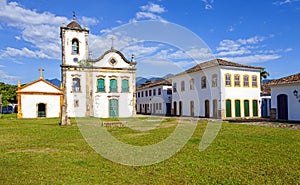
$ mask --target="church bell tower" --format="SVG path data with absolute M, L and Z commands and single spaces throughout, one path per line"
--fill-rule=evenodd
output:
M 82 28 L 77 22 L 75 13 L 71 22 L 66 26 L 63 24 L 60 28 L 61 45 L 62 51 L 62 61 L 61 68 L 63 95 L 63 104 L 61 112 L 61 125 L 69 125 L 70 123 L 68 115 L 69 106 L 74 106 L 72 105 L 68 105 L 68 99 L 71 94 L 67 94 L 72 91 L 71 87 L 67 84 L 71 84 L 74 82 L 67 77 L 69 73 L 77 67 L 78 67 L 83 63 L 87 62 L 88 58 L 88 40 L 89 28 Z

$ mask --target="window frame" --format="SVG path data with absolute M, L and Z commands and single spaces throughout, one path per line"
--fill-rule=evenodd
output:
M 110 81 L 109 88 L 109 92 L 112 93 L 117 93 L 118 91 L 118 82 L 116 78 L 111 78 Z M 116 85 L 115 89 L 117 90 L 113 91 L 112 90 L 112 84 L 111 83 L 114 79 L 116 83 Z
M 201 89 L 206 89 L 207 87 L 207 80 L 206 76 L 202 76 L 201 79 Z
M 226 73 L 225 76 L 225 86 L 227 87 L 231 87 L 232 85 L 232 79 L 231 81 L 232 77 L 231 79 L 232 75 L 230 73 Z M 229 79 L 226 78 L 229 77 Z M 229 84 L 226 83 L 229 82 Z
M 105 79 L 101 77 L 102 78 L 97 78 L 97 92 L 106 92 L 105 89 Z M 99 91 L 99 80 L 103 80 L 103 91 Z
M 244 75 L 243 76 L 243 87 L 250 87 L 249 81 L 249 77 L 250 76 L 246 74 Z M 247 77 L 248 79 L 247 81 L 245 81 L 245 77 Z M 244 83 L 247 82 L 247 84 Z
M 241 83 L 240 74 L 234 74 L 234 87 L 240 87 L 241 85 Z M 238 77 L 238 80 L 235 78 Z

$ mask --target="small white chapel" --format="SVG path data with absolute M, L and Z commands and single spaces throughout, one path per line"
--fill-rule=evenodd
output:
M 43 69 L 40 67 L 40 78 L 32 82 L 21 87 L 21 83 L 18 80 L 17 100 L 18 98 L 18 111 L 17 118 L 53 118 L 60 117 L 61 113 L 61 109 L 63 97 L 62 90 L 51 83 L 47 81 L 43 78 L 42 73 Z

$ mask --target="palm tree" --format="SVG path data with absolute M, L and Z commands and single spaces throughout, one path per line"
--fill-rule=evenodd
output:
M 261 70 L 260 73 L 261 80 L 262 78 L 265 79 L 269 76 L 271 75 L 266 71 L 264 70 Z

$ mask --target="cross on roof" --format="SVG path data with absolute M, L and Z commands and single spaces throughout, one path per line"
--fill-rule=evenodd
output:
M 112 43 L 111 49 L 115 48 L 114 47 L 114 39 L 115 41 L 114 37 L 111 37 Z
M 43 79 L 43 74 L 42 74 L 44 70 L 45 69 L 41 68 L 39 69 L 40 73 L 40 79 Z

